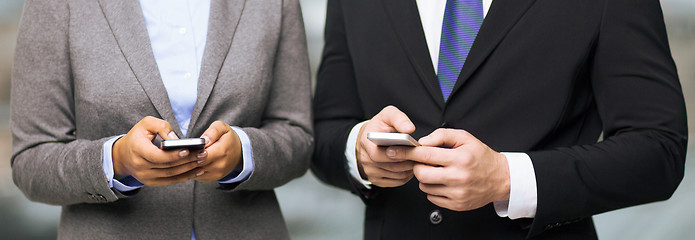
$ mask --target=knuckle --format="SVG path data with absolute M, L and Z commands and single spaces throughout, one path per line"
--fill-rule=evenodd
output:
M 410 178 L 411 173 L 409 172 L 398 172 L 398 175 L 399 179 L 406 180 Z
M 422 156 L 423 161 L 427 163 L 431 162 L 432 161 L 434 157 L 433 155 L 434 155 L 432 151 L 423 151 Z
M 453 191 L 452 196 L 455 200 L 456 199 L 460 200 L 465 198 L 466 197 L 466 193 L 465 190 L 461 189 L 457 189 Z
M 422 167 L 421 169 L 420 165 L 414 165 L 412 169 L 413 174 L 420 179 L 420 175 L 422 175 Z
M 170 128 L 170 126 L 168 122 L 164 121 L 160 121 L 157 125 L 159 128 L 160 129 L 166 129 Z
M 459 155 L 460 157 L 460 161 L 461 165 L 467 167 L 472 165 L 474 156 L 470 152 L 466 151 L 462 151 Z
M 396 107 L 392 105 L 389 105 L 385 107 L 382 110 L 382 112 L 392 112 L 397 110 L 397 108 Z
M 219 120 L 215 121 L 214 120 L 213 125 L 215 125 L 217 127 L 222 128 L 226 128 L 227 126 L 228 125 L 224 122 Z
M 177 168 L 168 168 L 163 171 L 164 176 L 166 176 L 166 177 L 178 175 L 179 172 Z
M 135 159 L 135 160 L 131 162 L 131 166 L 133 166 L 136 170 L 143 169 L 147 167 L 146 161 L 145 161 L 141 159 Z
M 414 171 L 414 175 L 418 180 L 419 181 L 423 183 L 427 183 L 430 182 L 430 177 L 426 174 L 420 171 Z
M 157 118 L 155 118 L 151 116 L 146 116 L 142 118 L 141 121 L 142 123 L 143 121 L 147 122 L 155 120 Z
M 462 185 L 466 185 L 472 182 L 471 176 L 468 174 L 459 174 L 455 176 L 454 176 L 452 180 Z

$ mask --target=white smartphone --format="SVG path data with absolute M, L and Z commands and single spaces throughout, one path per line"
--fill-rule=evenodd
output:
M 202 138 L 185 138 L 183 139 L 175 139 L 165 140 L 161 141 L 160 145 L 160 149 L 165 150 L 181 149 L 184 148 L 191 150 L 199 150 L 204 148 L 205 144 L 205 140 Z
M 402 133 L 374 132 L 368 132 L 367 138 L 379 146 L 420 146 L 420 144 L 413 138 L 408 134 Z

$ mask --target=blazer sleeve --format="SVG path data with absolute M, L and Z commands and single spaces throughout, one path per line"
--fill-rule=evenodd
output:
M 259 128 L 243 128 L 249 137 L 253 150 L 254 170 L 249 178 L 233 190 L 260 190 L 271 189 L 282 185 L 306 173 L 313 149 L 313 130 L 311 122 L 311 88 L 305 32 L 298 0 L 284 0 L 282 14 L 282 28 L 273 71 L 273 82 L 263 115 L 262 124 Z
M 81 203 L 100 203 L 118 200 L 114 192 L 110 189 L 102 167 L 102 145 L 108 138 L 89 140 L 76 138 L 76 129 L 68 35 L 70 15 L 66 1 L 35 1 L 27 0 L 25 5 L 18 36 L 13 69 L 11 92 L 11 127 L 13 139 L 12 164 L 14 182 L 28 199 L 49 204 L 62 205 Z
M 328 0 L 327 5 L 327 16 L 325 30 L 325 44 L 320 67 L 318 73 L 314 101 L 314 120 L 316 131 L 316 148 L 311 167 L 312 172 L 322 181 L 331 185 L 364 195 L 359 186 L 350 176 L 347 169 L 347 160 L 344 153 L 349 132 L 358 123 L 366 120 L 359 97 L 350 53 L 346 36 L 346 32 L 340 0 Z
M 595 144 L 529 152 L 537 176 L 538 208 L 529 236 L 599 213 L 630 206 L 668 199 L 674 192 L 684 175 L 684 166 L 687 143 L 687 122 L 684 101 L 674 62 L 671 56 L 659 1 L 655 0 L 607 0 L 594 51 L 590 56 L 589 63 L 592 84 L 598 111 L 603 125 L 603 141 Z

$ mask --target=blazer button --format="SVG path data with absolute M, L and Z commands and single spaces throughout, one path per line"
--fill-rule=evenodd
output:
M 435 210 L 433 211 L 432 211 L 429 217 L 429 219 L 431 223 L 436 225 L 442 222 L 442 215 L 439 210 Z

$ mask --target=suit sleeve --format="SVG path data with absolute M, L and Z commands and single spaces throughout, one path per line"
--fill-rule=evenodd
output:
M 314 101 L 314 120 L 316 131 L 316 148 L 311 168 L 313 173 L 321 180 L 331 185 L 348 190 L 355 191 L 356 184 L 352 182 L 347 169 L 347 160 L 344 154 L 349 133 L 354 126 L 365 119 L 358 94 L 351 56 L 349 50 L 341 5 L 341 0 L 329 0 L 327 4 L 327 15 L 325 31 L 325 45 L 321 63 L 318 73 Z
M 687 124 L 684 101 L 674 62 L 671 57 L 659 0 L 607 0 L 594 51 L 589 58 L 591 81 L 599 114 L 603 125 L 604 140 L 596 144 L 529 152 L 537 175 L 538 207 L 530 236 L 599 213 L 640 204 L 668 199 L 673 193 L 683 178 L 687 139 Z
M 69 10 L 65 1 L 26 1 L 18 36 L 12 77 L 11 122 L 13 141 L 12 165 L 14 182 L 28 199 L 48 204 L 65 205 L 80 203 L 100 203 L 118 200 L 116 194 L 109 188 L 107 179 L 102 167 L 102 147 L 107 138 L 95 140 L 76 139 L 76 131 L 68 35 Z
M 235 190 L 262 190 L 271 189 L 282 185 L 306 173 L 313 149 L 313 131 L 311 121 L 311 88 L 305 32 L 298 0 L 284 0 L 282 14 L 282 28 L 273 71 L 273 81 L 263 115 L 262 124 L 259 128 L 243 128 L 251 142 L 253 153 L 254 169 L 249 178 L 238 186 Z

